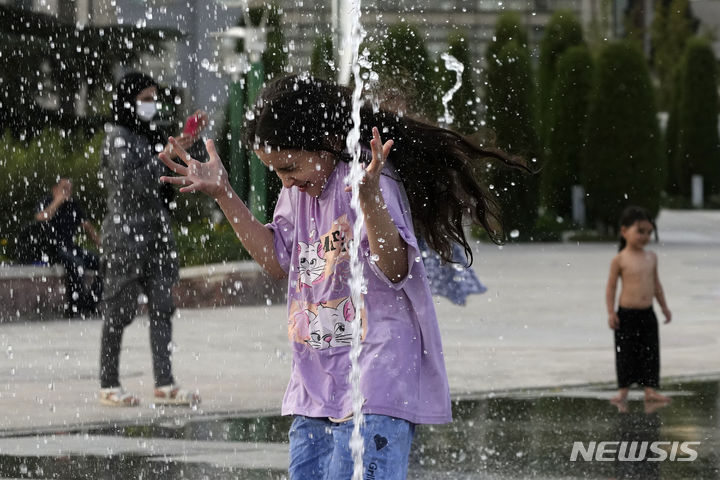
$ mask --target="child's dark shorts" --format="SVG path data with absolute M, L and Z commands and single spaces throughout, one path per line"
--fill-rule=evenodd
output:
M 619 307 L 617 314 L 619 319 L 619 325 L 615 332 L 616 367 L 618 388 L 626 388 L 635 383 L 643 387 L 658 388 L 660 364 L 658 330 L 658 323 L 652 307 L 645 309 L 631 309 Z

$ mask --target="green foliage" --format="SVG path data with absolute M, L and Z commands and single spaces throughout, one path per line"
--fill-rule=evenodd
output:
M 680 181 L 682 177 L 680 167 L 676 159 L 678 136 L 678 120 L 681 97 L 681 70 L 675 68 L 673 78 L 673 86 L 668 115 L 668 119 L 664 134 L 664 145 L 668 168 L 666 187 L 669 194 L 680 196 Z
M 528 44 L 528 36 L 522 19 L 518 13 L 510 11 L 506 11 L 501 14 L 496 24 L 492 42 L 488 44 L 486 55 L 487 65 L 490 66 L 495 61 L 503 47 L 508 43 L 514 41 L 519 45 L 526 47 Z
M 661 109 L 669 109 L 673 98 L 674 76 L 680 62 L 678 61 L 682 56 L 689 38 L 693 35 L 694 27 L 688 0 L 672 0 L 668 6 L 667 1 L 657 1 L 651 31 L 651 38 L 653 53 L 653 66 L 660 82 L 659 105 Z
M 335 75 L 335 70 L 333 56 L 333 49 L 332 36 L 328 34 L 323 34 L 316 37 L 313 44 L 311 59 L 310 72 L 314 77 L 329 80 L 334 79 Z
M 605 227 L 616 225 L 622 210 L 629 204 L 641 205 L 656 215 L 659 208 L 660 195 L 666 170 L 661 152 L 655 105 L 649 73 L 641 51 L 627 42 L 610 43 L 602 49 L 597 60 L 595 82 L 591 97 L 587 129 L 587 144 L 581 171 L 587 194 L 587 210 L 589 219 Z
M 46 129 L 28 142 L 17 140 L 7 131 L 0 139 L 0 188 L 4 193 L 0 200 L 0 261 L 14 258 L 18 234 L 23 227 L 33 221 L 37 206 L 48 194 L 60 177 L 70 178 L 73 184 L 73 194 L 82 204 L 89 221 L 99 229 L 106 210 L 105 195 L 102 179 L 98 176 L 102 142 L 104 137 L 103 131 L 90 138 L 79 134 L 65 135 L 62 130 Z M 228 232 L 229 226 L 209 226 L 207 219 L 211 213 L 213 202 L 200 195 L 181 195 L 175 199 L 172 215 L 179 232 L 178 249 L 181 266 L 202 263 L 203 259 L 214 262 L 247 258 L 234 234 Z M 212 252 L 197 248 L 199 244 L 212 248 Z
M 544 205 L 557 214 L 567 219 L 572 215 L 571 186 L 580 184 L 580 164 L 584 149 L 584 136 L 578 133 L 584 131 L 587 119 L 588 107 L 593 78 L 592 73 L 592 56 L 586 46 L 575 46 L 565 51 L 557 60 L 557 79 L 555 83 L 553 115 L 550 120 L 549 146 L 541 174 L 541 191 Z
M 698 174 L 704 176 L 704 191 L 706 199 L 711 196 L 720 193 L 720 152 L 718 133 L 718 122 L 717 63 L 711 45 L 704 39 L 694 38 L 688 41 L 680 72 L 681 94 L 678 109 L 678 131 L 677 150 L 675 154 L 675 170 L 680 175 L 679 182 L 680 192 L 689 197 L 691 175 Z
M 417 28 L 403 23 L 394 25 L 389 28 L 387 35 L 381 43 L 379 51 L 373 58 L 381 58 L 381 62 L 376 62 L 376 68 L 380 76 L 380 82 L 386 87 L 397 89 L 403 95 L 410 113 L 422 115 L 434 123 L 441 111 L 440 97 L 436 89 L 436 76 L 423 39 Z
M 175 228 L 175 237 L 181 266 L 189 266 L 237 261 L 250 259 L 249 255 L 244 249 L 240 241 L 227 220 L 217 224 L 206 221 L 197 221 Z
M 64 131 L 47 129 L 28 142 L 16 140 L 8 131 L 0 140 L 0 163 L 1 167 L 0 188 L 4 193 L 0 201 L 0 243 L 5 244 L 0 247 L 0 254 L 11 259 L 15 251 L 17 235 L 22 228 L 33 220 L 38 205 L 50 192 L 51 187 L 56 184 L 60 176 L 72 179 L 74 196 L 82 202 L 89 220 L 97 224 L 103 216 L 105 206 L 101 184 L 97 174 L 103 133 L 99 133 L 90 139 L 78 134 L 67 136 Z
M 556 99 L 555 95 L 557 91 L 554 86 L 557 76 L 557 63 L 559 58 L 567 49 L 584 44 L 582 27 L 573 12 L 560 10 L 554 13 L 547 25 L 539 45 L 540 53 L 538 73 L 539 89 L 539 118 L 541 129 L 541 137 L 544 144 L 548 143 Z
M 629 0 L 624 11 L 623 25 L 624 29 L 624 40 L 633 44 L 639 49 L 644 50 L 644 45 L 647 27 L 646 26 L 646 8 L 647 2 L 644 0 Z
M 450 128 L 465 135 L 477 131 L 477 112 L 478 108 L 472 72 L 472 67 L 467 32 L 455 31 L 448 36 L 448 53 L 464 65 L 464 69 L 461 77 L 462 85 L 454 94 L 448 105 L 449 112 L 453 117 L 453 123 Z M 455 72 L 446 69 L 444 62 L 440 59 L 440 65 L 438 69 L 440 73 L 439 83 L 443 94 L 451 89 L 455 84 L 457 76 Z
M 288 54 L 285 48 L 285 41 L 281 26 L 281 15 L 276 5 L 268 5 L 267 22 L 266 47 L 262 57 L 266 81 L 284 74 L 284 70 L 288 60 Z
M 531 164 L 537 158 L 539 147 L 534 121 L 534 85 L 528 48 L 516 41 L 508 41 L 487 67 L 487 87 L 486 96 L 487 114 L 486 123 L 497 135 L 496 145 L 505 151 L 522 156 Z M 497 200 L 502 208 L 504 227 L 506 231 L 519 230 L 521 238 L 531 238 L 537 215 L 538 187 L 538 179 L 515 171 L 496 171 L 492 174 L 494 190 L 498 196 Z

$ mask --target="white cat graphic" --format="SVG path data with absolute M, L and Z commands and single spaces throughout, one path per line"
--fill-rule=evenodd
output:
M 324 272 L 326 264 L 325 253 L 321 240 L 313 243 L 298 242 L 299 264 L 299 281 L 301 285 L 311 286 L 324 280 Z
M 308 325 L 308 338 L 304 341 L 313 348 L 320 350 L 340 346 L 347 346 L 351 344 L 354 324 L 355 309 L 349 297 L 344 300 L 335 308 L 325 306 L 319 303 L 317 315 L 307 309 L 301 314 Z

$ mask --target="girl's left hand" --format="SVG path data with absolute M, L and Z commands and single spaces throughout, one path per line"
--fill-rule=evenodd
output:
M 363 178 L 359 184 L 359 197 L 364 210 L 366 204 L 374 201 L 379 204 L 383 202 L 380 190 L 380 180 L 381 174 L 393 144 L 393 140 L 389 140 L 383 144 L 377 127 L 372 127 L 373 139 L 370 143 L 372 154 L 372 159 L 369 165 L 365 169 Z M 346 191 L 351 191 L 351 186 L 346 186 Z

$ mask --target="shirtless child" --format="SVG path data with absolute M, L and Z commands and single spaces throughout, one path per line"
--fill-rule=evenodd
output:
M 654 221 L 647 211 L 638 207 L 627 207 L 621 218 L 621 236 L 619 252 L 612 260 L 606 291 L 606 301 L 609 327 L 615 331 L 616 368 L 619 392 L 611 401 L 617 404 L 626 401 L 631 384 L 636 383 L 644 388 L 645 402 L 670 402 L 669 398 L 658 393 L 660 361 L 659 353 L 658 324 L 653 308 L 653 299 L 656 298 L 665 317 L 665 324 L 671 322 L 671 316 L 658 275 L 656 253 L 645 250 L 655 228 Z M 623 280 L 616 313 L 615 304 L 618 277 Z

